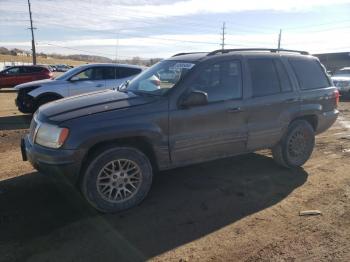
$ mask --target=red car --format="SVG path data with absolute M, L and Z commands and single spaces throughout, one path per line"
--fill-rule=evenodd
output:
M 53 78 L 53 73 L 47 68 L 43 66 L 13 66 L 11 67 L 6 69 L 0 72 L 0 88 L 5 87 L 11 87 L 24 83 L 38 80 L 47 79 Z

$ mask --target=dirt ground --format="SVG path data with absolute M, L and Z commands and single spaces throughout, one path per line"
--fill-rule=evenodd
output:
M 38 173 L 26 162 L 21 161 L 19 145 L 20 138 L 27 130 L 30 118 L 17 112 L 13 104 L 16 93 L 0 90 L 0 261 L 141 261 L 145 260 L 162 261 L 350 261 L 350 102 L 342 102 L 340 106 L 341 116 L 331 129 L 317 137 L 317 144 L 311 159 L 299 170 L 287 170 L 276 165 L 267 151 L 187 167 L 161 173 L 156 178 L 149 196 L 140 206 L 119 214 L 109 215 L 100 214 L 86 205 L 80 194 L 61 177 Z M 302 217 L 298 215 L 300 210 L 319 209 L 323 215 Z

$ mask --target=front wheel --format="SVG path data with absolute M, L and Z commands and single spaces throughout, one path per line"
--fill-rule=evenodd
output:
M 275 161 L 279 164 L 283 166 L 291 168 L 295 167 L 299 167 L 303 165 L 310 157 L 312 153 L 314 147 L 315 141 L 315 136 L 314 131 L 312 127 L 307 121 L 303 120 L 294 120 L 290 125 L 288 129 L 287 133 L 276 146 L 272 148 L 272 153 Z
M 149 159 L 140 151 L 134 148 L 120 147 L 108 149 L 97 155 L 88 167 L 81 182 L 81 189 L 83 194 L 89 203 L 99 211 L 111 213 L 121 211 L 138 205 L 147 195 L 151 187 L 153 174 L 151 165 Z

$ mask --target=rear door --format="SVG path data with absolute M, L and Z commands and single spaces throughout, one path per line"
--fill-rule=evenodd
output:
M 243 103 L 242 98 L 242 75 L 241 64 L 239 60 L 220 60 L 202 66 L 197 72 L 195 76 L 186 84 L 186 90 L 184 95 L 192 90 L 198 90 L 207 93 L 209 102 L 207 105 L 185 108 L 181 108 L 180 104 L 172 103 L 171 102 L 169 120 L 170 133 L 169 137 L 171 156 L 172 162 L 176 165 L 183 165 L 187 163 L 193 163 L 228 156 L 245 151 L 246 147 L 247 132 L 246 128 L 245 113 L 240 111 Z
M 246 59 L 247 69 L 250 75 L 250 97 L 246 102 L 246 108 L 248 115 L 248 150 L 253 151 L 262 148 L 270 147 L 277 143 L 288 126 L 291 117 L 299 112 L 299 94 L 296 89 L 293 81 L 288 74 L 288 63 L 282 59 L 277 57 L 258 57 L 251 56 Z
M 130 80 L 142 71 L 141 69 L 137 68 L 130 67 L 124 66 L 119 66 L 114 68 L 116 68 L 115 74 L 115 78 L 113 79 L 106 79 L 106 87 L 109 88 L 116 88 L 123 83 L 128 80 Z
M 22 67 L 22 71 L 21 80 L 24 82 L 28 82 L 43 79 L 41 78 L 40 77 L 40 73 L 42 70 L 42 68 L 40 67 L 35 67 L 25 66 L 27 67 Z
M 80 72 L 72 77 L 71 78 L 69 82 L 69 94 L 70 96 L 94 91 L 102 90 L 106 88 L 106 81 L 104 78 L 104 67 L 92 67 L 84 70 Z

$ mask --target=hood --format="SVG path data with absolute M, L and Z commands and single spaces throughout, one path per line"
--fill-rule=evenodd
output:
M 332 80 L 339 81 L 350 81 L 350 76 L 335 76 L 331 77 Z
M 156 97 L 135 95 L 134 93 L 130 92 L 125 93 L 110 89 L 108 90 L 93 92 L 61 99 L 41 106 L 38 113 L 39 119 L 48 119 L 52 121 L 59 122 L 65 121 L 71 119 L 98 113 L 137 106 L 154 101 Z
M 18 90 L 30 87 L 36 86 L 40 86 L 45 84 L 46 85 L 53 85 L 60 84 L 63 82 L 60 80 L 44 79 L 45 80 L 41 80 L 33 81 L 21 84 L 14 87 L 15 90 Z

